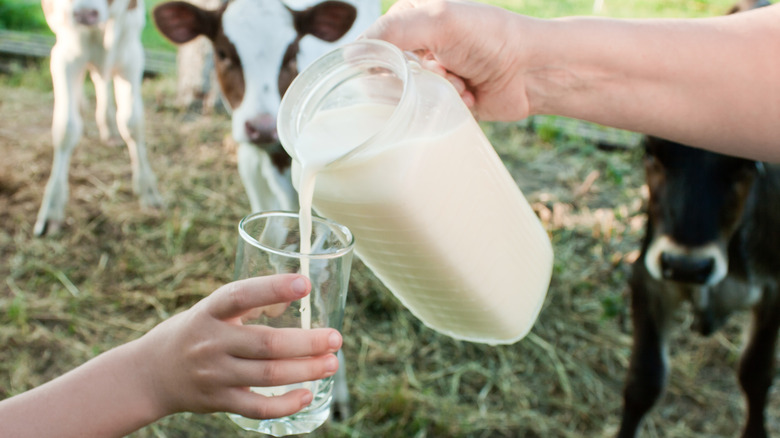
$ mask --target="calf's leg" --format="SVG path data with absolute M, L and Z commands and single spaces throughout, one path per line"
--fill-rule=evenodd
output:
M 132 165 L 133 190 L 138 196 L 142 206 L 155 208 L 164 206 L 158 190 L 156 177 L 148 161 L 144 136 L 144 110 L 141 92 L 141 87 L 143 71 L 143 50 L 139 40 L 138 44 L 130 45 L 114 79 L 115 96 L 117 104 L 117 124 L 120 134 L 127 145 Z
M 95 106 L 95 118 L 99 133 L 100 138 L 105 144 L 116 145 L 120 145 L 120 138 L 116 124 L 116 114 L 111 85 L 110 76 L 102 74 L 95 70 L 91 70 L 90 76 L 95 88 L 96 105 Z
M 84 63 L 68 58 L 66 50 L 56 45 L 51 51 L 50 66 L 53 86 L 54 106 L 52 122 L 53 162 L 51 171 L 34 227 L 34 235 L 39 236 L 46 234 L 56 234 L 60 229 L 64 220 L 64 214 L 69 195 L 68 175 L 72 152 L 82 135 L 83 123 L 79 110 L 85 72 Z
M 634 278 L 631 283 L 631 300 L 633 335 L 633 345 L 629 368 L 624 389 L 624 405 L 620 428 L 617 437 L 622 438 L 633 438 L 638 435 L 643 418 L 656 402 L 664 390 L 667 380 L 668 369 L 666 345 L 667 327 L 673 309 L 678 303 L 669 292 L 663 289 L 659 283 L 649 277 L 643 266 L 635 267 Z M 641 257 L 637 264 L 644 264 Z
M 739 381 L 747 402 L 747 418 L 742 437 L 747 438 L 763 438 L 768 436 L 765 425 L 765 410 L 769 391 L 773 380 L 776 343 L 780 326 L 780 307 L 776 289 L 772 288 L 764 292 L 764 298 L 753 310 L 753 319 L 748 343 L 743 351 L 739 365 Z

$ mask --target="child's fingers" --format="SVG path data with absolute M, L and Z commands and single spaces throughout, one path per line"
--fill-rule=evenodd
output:
M 323 356 L 295 359 L 271 360 L 257 360 L 235 359 L 229 364 L 230 373 L 224 374 L 222 383 L 226 386 L 235 387 L 270 387 L 317 380 L 329 377 L 335 374 L 339 366 L 338 359 L 334 354 L 328 354 Z
M 227 353 L 235 357 L 250 359 L 278 359 L 315 356 L 336 352 L 341 346 L 342 338 L 337 330 L 328 328 L 305 330 L 298 328 L 282 328 L 278 329 L 260 325 L 246 325 L 233 327 L 224 335 L 222 343 Z
M 251 278 L 237 281 L 224 285 L 211 294 L 206 301 L 209 313 L 215 318 L 224 320 L 237 317 L 253 308 L 294 301 L 300 299 L 310 291 L 310 283 L 306 277 L 295 274 L 281 274 L 269 276 Z
M 310 404 L 313 398 L 312 394 L 309 390 L 303 389 L 297 389 L 282 395 L 268 397 L 245 390 L 237 390 L 229 406 L 226 406 L 224 410 L 229 412 L 233 412 L 248 418 L 261 419 L 278 418 L 294 414 Z

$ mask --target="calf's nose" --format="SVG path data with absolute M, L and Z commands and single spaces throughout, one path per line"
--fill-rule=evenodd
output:
M 88 8 L 82 8 L 74 11 L 73 13 L 75 21 L 80 24 L 90 26 L 96 24 L 98 20 L 99 13 L 96 9 Z
M 264 144 L 273 143 L 278 141 L 278 137 L 276 129 L 276 119 L 269 114 L 262 114 L 245 122 L 245 131 L 248 138 L 253 144 Z
M 661 265 L 661 271 L 664 279 L 678 282 L 698 284 L 706 284 L 713 272 L 715 265 L 715 260 L 711 257 L 699 257 L 662 252 L 660 257 Z

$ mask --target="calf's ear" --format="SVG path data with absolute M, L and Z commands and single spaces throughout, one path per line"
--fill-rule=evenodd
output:
M 300 36 L 309 34 L 328 42 L 333 42 L 341 38 L 349 31 L 357 16 L 357 11 L 355 7 L 347 3 L 339 1 L 325 1 L 309 8 L 303 11 L 293 12 L 295 25 L 297 31 Z
M 157 5 L 153 10 L 153 18 L 158 31 L 175 44 L 182 44 L 190 41 L 202 34 L 212 40 L 216 35 L 222 10 L 212 11 L 202 9 L 190 3 L 182 1 L 172 1 Z

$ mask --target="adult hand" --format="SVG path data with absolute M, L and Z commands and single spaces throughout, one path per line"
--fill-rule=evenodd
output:
M 490 5 L 457 1 L 431 0 L 399 0 L 361 36 L 368 38 L 386 40 L 403 50 L 418 53 L 425 67 L 445 77 L 455 86 L 464 101 L 479 119 L 489 120 L 512 121 L 522 119 L 530 115 L 520 60 L 523 56 L 523 37 L 517 33 L 524 28 L 517 25 L 516 20 L 528 20 L 529 27 L 534 20 Z

